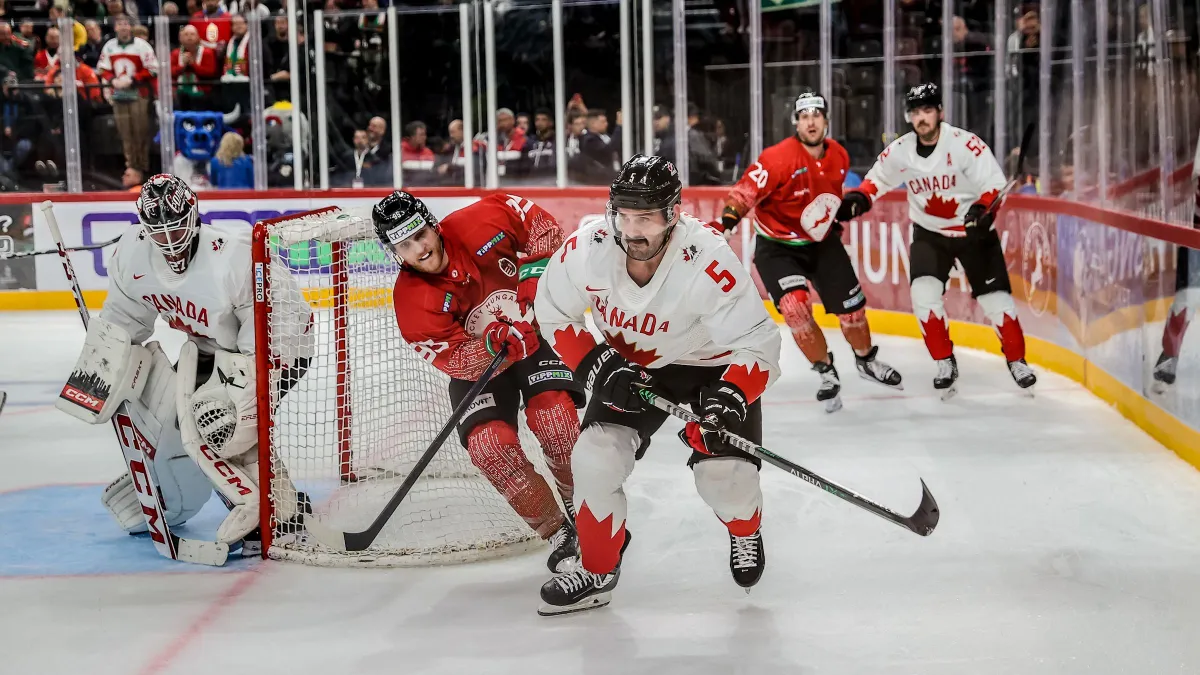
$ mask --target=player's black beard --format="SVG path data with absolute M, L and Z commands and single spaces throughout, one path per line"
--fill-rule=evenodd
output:
M 615 236 L 614 240 L 620 249 L 625 252 L 628 257 L 641 262 L 652 260 L 664 250 L 671 237 L 674 228 L 674 224 L 664 230 L 661 243 L 651 252 L 647 255 L 641 256 L 636 255 L 626 247 L 627 242 L 623 236 Z M 645 242 L 648 247 L 650 243 L 649 238 L 639 237 L 628 240 L 634 242 Z

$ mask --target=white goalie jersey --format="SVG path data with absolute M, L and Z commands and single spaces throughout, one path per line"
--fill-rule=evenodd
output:
M 626 253 L 616 245 L 607 223 L 599 219 L 576 230 L 550 258 L 536 295 L 535 313 L 543 334 L 573 371 L 596 344 L 584 321 L 587 309 L 607 342 L 629 361 L 651 369 L 673 364 L 701 366 L 727 366 L 723 379 L 735 382 L 753 401 L 778 377 L 781 342 L 778 328 L 767 312 L 750 274 L 722 237 L 684 213 L 674 231 L 661 264 L 648 285 L 640 288 L 628 275 Z
M 168 326 L 186 333 L 202 354 L 211 355 L 220 350 L 251 356 L 255 353 L 254 324 L 254 285 L 251 256 L 251 229 L 205 224 L 198 229 L 198 249 L 184 274 L 174 273 L 140 226 L 133 226 L 123 235 L 109 263 L 110 282 L 108 296 L 100 315 L 128 331 L 136 345 L 151 337 L 156 317 L 161 317 Z M 282 304 L 295 309 L 295 316 L 275 316 L 272 324 L 281 335 L 275 336 L 282 345 L 311 345 L 311 341 L 297 338 L 310 331 L 312 318 L 305 302 Z M 279 274 L 272 277 L 272 292 L 300 295 L 289 274 Z M 312 356 L 307 353 L 292 354 L 292 358 Z
M 904 185 L 907 189 L 910 220 L 920 227 L 949 236 L 965 236 L 964 218 L 973 204 L 990 206 L 1007 183 L 1003 171 L 987 144 L 974 134 L 943 122 L 938 142 L 927 158 L 918 154 L 919 141 L 915 132 L 909 132 L 891 143 L 883 150 L 857 190 L 867 195 L 873 202 L 897 186 Z

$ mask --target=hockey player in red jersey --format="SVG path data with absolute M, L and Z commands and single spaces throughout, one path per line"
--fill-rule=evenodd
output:
M 1162 393 L 1175 382 L 1180 350 L 1189 324 L 1200 304 L 1200 251 L 1183 246 L 1178 246 L 1176 264 L 1176 292 L 1162 336 L 1162 351 L 1155 365 L 1153 373 L 1155 392 Z M 1193 228 L 1200 229 L 1200 142 L 1198 142 L 1193 167 L 1193 179 L 1195 194 L 1195 207 L 1193 217 Z
M 754 209 L 757 234 L 754 262 L 767 291 L 789 327 L 796 343 L 823 380 L 816 395 L 830 413 L 841 408 L 839 376 L 824 335 L 812 316 L 810 286 L 818 291 L 827 312 L 838 316 L 843 334 L 855 352 L 857 369 L 863 378 L 902 390 L 901 373 L 876 358 L 878 347 L 873 345 L 865 311 L 866 299 L 841 238 L 841 226 L 835 219 L 850 158 L 842 145 L 827 136 L 826 106 L 824 97 L 809 89 L 796 98 L 793 116 L 797 133 L 765 150 L 728 194 L 720 222 L 709 223 L 719 231 L 732 231 L 744 215 Z
M 620 574 L 620 562 L 631 538 L 625 525 L 628 510 L 623 484 L 668 416 L 656 408 L 644 406 L 635 389 L 649 386 L 681 405 L 690 404 L 703 421 L 685 426 L 683 440 L 693 451 L 689 461 L 697 491 L 729 532 L 731 573 L 736 584 L 747 589 L 757 584 L 765 567 L 758 460 L 728 444 L 720 432 L 726 429 L 758 444 L 762 433 L 761 395 L 779 373 L 780 333 L 766 311 L 749 274 L 723 238 L 680 210 L 681 186 L 676 168 L 664 158 L 637 155 L 626 163 L 611 187 L 606 219 L 586 224 L 570 236 L 550 259 L 536 303 L 537 319 L 558 353 L 591 393 L 572 463 L 578 497 L 579 567 L 558 574 L 542 586 L 540 614 L 559 614 L 607 605 Z M 604 339 L 598 342 L 586 324 L 589 307 L 592 321 Z
M 945 400 L 955 393 L 958 371 L 948 330 L 943 297 L 956 258 L 962 264 L 973 295 L 996 328 L 1011 376 L 1020 388 L 1027 390 L 1036 383 L 1036 376 L 1025 360 L 1025 341 L 1016 310 L 1000 239 L 993 225 L 994 211 L 988 211 L 1006 183 L 1001 167 L 986 144 L 974 134 L 944 123 L 941 93 L 936 84 L 928 83 L 913 87 L 906 93 L 906 111 L 913 130 L 893 142 L 881 153 L 859 189 L 847 191 L 837 215 L 840 221 L 865 214 L 877 199 L 897 185 L 905 184 L 908 189 L 909 216 L 914 225 L 910 252 L 912 305 L 929 351 L 938 368 L 933 384 Z
M 504 344 L 507 348 L 507 363 L 478 396 L 459 425 L 460 438 L 475 465 L 526 522 L 552 546 L 547 565 L 552 572 L 575 557 L 577 549 L 573 525 L 571 453 L 580 430 L 576 407 L 585 404 L 583 389 L 549 346 L 541 342 L 532 321 L 532 302 L 548 256 L 562 243 L 562 231 L 553 216 L 527 199 L 509 195 L 491 195 L 438 221 L 420 199 L 398 190 L 374 206 L 373 223 L 384 246 L 402 266 L 394 288 L 394 308 L 402 337 L 427 361 L 451 377 L 448 394 L 456 407 Z M 517 414 L 523 402 L 528 425 L 538 439 L 568 513 L 560 511 L 552 490 L 523 453 L 517 433 Z

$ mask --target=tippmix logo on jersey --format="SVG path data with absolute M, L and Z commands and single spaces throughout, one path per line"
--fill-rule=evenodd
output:
M 453 297 L 452 293 L 447 292 L 445 295 L 444 301 L 442 309 L 443 312 L 449 312 L 452 302 Z
M 506 234 L 502 232 L 497 234 L 490 240 L 477 250 L 476 255 L 480 257 L 484 255 L 496 245 L 505 238 Z

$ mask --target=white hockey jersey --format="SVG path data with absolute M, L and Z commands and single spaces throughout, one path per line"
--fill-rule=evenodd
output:
M 932 154 L 924 158 L 917 153 L 918 139 L 915 132 L 909 132 L 891 143 L 879 156 L 858 190 L 868 195 L 873 202 L 902 183 L 908 189 L 909 219 L 923 228 L 949 236 L 965 236 L 964 218 L 971 206 L 978 203 L 989 207 L 1007 183 L 1002 169 L 988 146 L 976 135 L 943 122 L 938 142 Z
M 572 371 L 597 343 L 585 324 L 585 313 L 590 307 L 594 321 L 608 343 L 628 360 L 651 369 L 673 364 L 727 367 L 722 378 L 735 383 L 754 401 L 778 376 L 781 341 L 778 327 L 767 313 L 752 278 L 725 240 L 686 213 L 674 230 L 662 263 L 647 286 L 640 287 L 628 276 L 626 253 L 617 246 L 606 222 L 599 218 L 570 235 L 551 257 L 539 284 L 534 310 L 543 335 Z
M 137 344 L 151 337 L 156 317 L 161 317 L 168 326 L 186 333 L 202 354 L 213 354 L 217 349 L 247 355 L 255 354 L 254 323 L 254 284 L 252 273 L 251 228 L 219 225 L 201 225 L 198 230 L 199 248 L 184 274 L 177 274 L 169 268 L 164 257 L 144 233 L 140 225 L 133 225 L 121 238 L 108 266 L 110 285 L 101 316 L 125 328 Z M 300 337 L 311 332 L 312 315 L 307 302 L 276 303 L 272 320 L 272 338 L 279 344 L 310 346 L 286 357 L 311 356 L 311 340 Z M 302 297 L 289 273 L 272 273 L 272 293 L 294 298 Z M 281 312 L 291 312 L 289 316 L 277 316 Z

